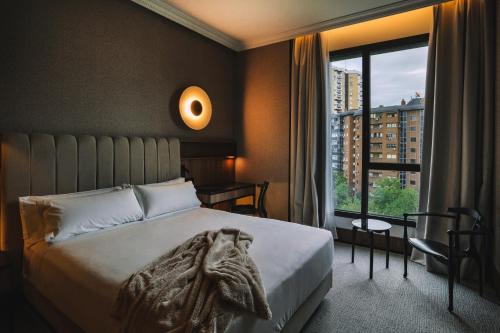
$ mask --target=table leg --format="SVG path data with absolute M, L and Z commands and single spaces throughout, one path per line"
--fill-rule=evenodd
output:
M 389 268 L 389 260 L 390 242 L 390 230 L 386 230 L 385 232 L 386 248 L 386 268 Z
M 373 258 L 374 244 L 373 244 L 374 239 L 374 235 L 373 231 L 369 231 L 370 245 L 370 279 L 372 279 L 373 275 Z
M 355 248 L 356 236 L 358 227 L 353 227 L 352 230 L 352 252 L 351 263 L 354 263 Z

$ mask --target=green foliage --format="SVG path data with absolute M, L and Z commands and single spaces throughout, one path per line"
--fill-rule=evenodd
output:
M 341 171 L 334 173 L 335 181 L 335 188 L 336 194 L 335 207 L 338 209 L 352 211 L 360 211 L 361 207 L 361 198 L 351 192 L 347 183 L 347 180 Z
M 371 191 L 369 201 L 369 212 L 383 215 L 396 216 L 401 216 L 406 212 L 413 212 L 417 211 L 418 201 L 418 192 L 412 188 L 402 188 L 398 179 L 394 178 L 384 178 L 376 182 L 376 187 Z
M 417 211 L 418 205 L 418 191 L 412 188 L 402 188 L 398 179 L 394 178 L 382 178 L 376 182 L 374 188 L 371 189 L 369 196 L 369 212 L 376 214 L 401 217 L 406 212 L 412 212 Z M 359 193 L 355 193 L 349 188 L 346 177 L 340 172 L 334 173 L 335 193 L 336 191 L 335 205 L 336 209 L 352 211 L 360 211 L 361 207 L 361 199 Z

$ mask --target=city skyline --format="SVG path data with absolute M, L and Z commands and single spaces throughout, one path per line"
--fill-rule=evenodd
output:
M 381 105 L 385 106 L 398 105 L 403 97 L 406 101 L 418 92 L 421 96 L 425 95 L 425 81 L 427 57 L 427 46 L 392 52 L 371 55 L 371 107 L 375 108 Z M 362 74 L 362 64 L 361 57 L 340 60 L 331 62 L 329 66 L 340 68 L 346 71 L 356 71 Z

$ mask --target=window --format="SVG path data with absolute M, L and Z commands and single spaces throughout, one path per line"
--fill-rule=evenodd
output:
M 337 77 L 342 76 L 344 84 L 342 93 L 335 98 L 343 101 L 343 109 L 332 109 L 333 118 L 340 119 L 342 126 L 332 127 L 332 131 L 343 131 L 337 136 L 343 138 L 343 143 L 336 146 L 333 153 L 339 156 L 337 166 L 333 165 L 334 170 L 336 215 L 354 218 L 384 216 L 393 223 L 401 222 L 403 213 L 417 211 L 421 157 L 415 146 L 421 144 L 421 132 L 423 116 L 428 35 L 414 37 L 357 47 L 350 49 L 335 51 L 330 54 L 331 68 L 336 70 Z M 335 96 L 337 90 L 331 90 Z

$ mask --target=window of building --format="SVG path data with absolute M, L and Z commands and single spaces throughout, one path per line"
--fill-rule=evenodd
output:
M 387 133 L 386 136 L 389 141 L 397 139 L 396 138 L 396 134 L 394 133 Z
M 338 137 L 344 137 L 343 143 L 336 146 L 336 154 L 343 157 L 345 152 L 353 155 L 347 160 L 340 158 L 333 164 L 336 189 L 335 198 L 336 215 L 354 218 L 384 216 L 393 223 L 400 223 L 403 213 L 417 211 L 419 189 L 415 177 L 419 178 L 421 157 L 415 153 L 409 156 L 410 152 L 417 153 L 416 147 L 407 147 L 407 137 L 412 144 L 421 144 L 421 132 L 416 128 L 422 128 L 425 88 L 428 35 L 407 38 L 331 52 L 331 68 L 338 68 L 337 75 L 343 75 L 346 89 L 342 93 L 341 99 L 349 102 L 349 107 L 357 110 L 331 110 L 334 115 L 342 118 L 344 123 L 354 124 L 353 130 L 357 131 L 353 137 L 348 139 L 342 134 Z M 343 131 L 346 127 L 340 126 L 332 130 Z M 409 71 L 417 75 L 408 76 Z M 369 94 L 362 94 L 368 90 Z

